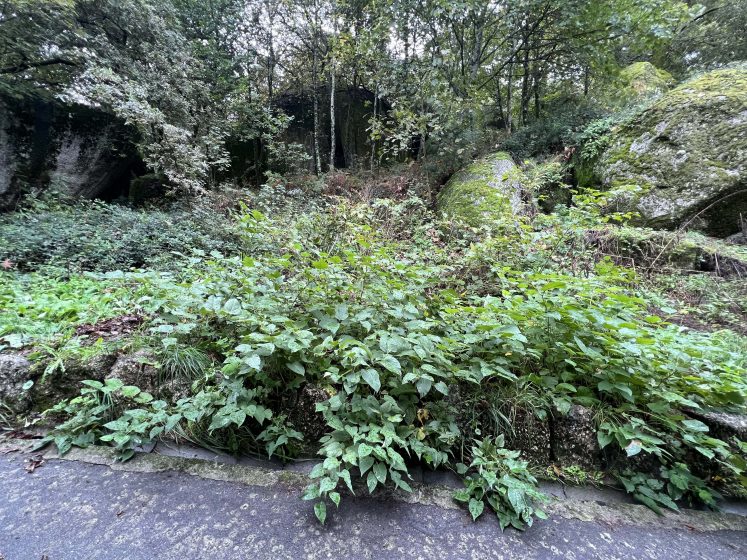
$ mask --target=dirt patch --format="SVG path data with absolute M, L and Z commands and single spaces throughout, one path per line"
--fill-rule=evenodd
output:
M 130 335 L 140 327 L 144 321 L 144 317 L 137 315 L 124 315 L 104 320 L 94 324 L 89 324 L 81 325 L 76 328 L 76 336 L 87 336 L 94 341 L 100 338 L 104 340 L 115 340 Z

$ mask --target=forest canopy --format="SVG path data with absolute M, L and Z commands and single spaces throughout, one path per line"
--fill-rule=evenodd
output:
M 254 171 L 248 178 L 259 184 L 265 172 L 305 165 L 317 173 L 337 165 L 364 167 L 395 157 L 447 156 L 445 148 L 455 146 L 458 153 L 473 155 L 495 129 L 513 131 L 562 112 L 572 126 L 597 115 L 600 106 L 609 105 L 621 69 L 636 61 L 650 61 L 678 77 L 745 57 L 747 49 L 744 28 L 747 6 L 743 1 L 693 3 L 676 0 L 535 0 L 495 1 L 215 0 L 206 3 L 198 0 L 8 0 L 0 6 L 0 94 L 14 96 L 48 96 L 98 107 L 123 119 L 137 131 L 139 151 L 149 170 L 165 176 L 173 187 L 194 192 L 237 178 L 231 168 L 231 148 L 241 143 L 252 146 Z M 335 129 L 335 97 L 350 89 L 365 92 L 367 147 L 336 161 L 335 153 L 351 139 Z M 307 101 L 312 141 L 302 148 L 283 134 L 294 117 L 282 109 L 292 97 Z

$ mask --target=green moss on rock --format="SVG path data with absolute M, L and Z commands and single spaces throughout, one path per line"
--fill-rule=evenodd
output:
M 523 209 L 522 194 L 524 182 L 524 175 L 506 152 L 497 152 L 472 164 L 455 174 L 444 187 L 440 193 L 437 202 L 439 212 L 445 215 L 459 218 L 472 225 L 477 226 L 493 220 L 520 214 Z
M 747 65 L 742 64 L 708 73 L 689 81 L 666 94 L 629 122 L 615 131 L 615 139 L 599 160 L 596 171 L 607 188 L 638 187 L 638 195 L 625 197 L 630 209 L 639 212 L 643 224 L 654 227 L 677 227 L 696 217 L 693 223 L 712 235 L 725 236 L 737 230 L 737 215 L 747 212 L 747 193 L 737 194 L 747 188 Z

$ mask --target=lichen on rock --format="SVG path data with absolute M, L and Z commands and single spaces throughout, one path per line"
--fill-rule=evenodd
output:
M 639 223 L 653 227 L 673 228 L 687 224 L 717 236 L 724 237 L 737 231 L 739 215 L 747 213 L 747 64 L 738 64 L 696 77 L 666 94 L 631 120 L 617 129 L 612 144 L 601 156 L 597 164 L 597 172 L 606 187 L 621 194 L 617 208 L 636 211 L 640 216 Z

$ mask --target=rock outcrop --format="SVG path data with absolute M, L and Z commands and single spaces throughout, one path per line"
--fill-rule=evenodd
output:
M 28 390 L 23 387 L 31 378 L 31 363 L 23 356 L 19 354 L 0 354 L 0 413 L 9 411 L 14 414 L 23 414 L 31 408 L 32 400 Z
M 113 198 L 127 190 L 133 169 L 138 163 L 131 130 L 111 115 L 82 105 L 65 105 L 55 102 L 40 100 L 23 100 L 0 98 L 0 211 L 10 209 L 26 194 L 38 194 L 46 190 L 54 190 L 73 197 L 98 198 Z
M 45 375 L 38 374 L 38 378 L 31 392 L 34 410 L 42 411 L 53 406 L 63 400 L 71 398 L 79 394 L 82 381 L 91 380 L 102 381 L 115 363 L 116 355 L 107 353 L 94 356 L 84 360 L 75 359 L 66 361 L 64 370 L 58 369 Z M 38 370 L 42 368 L 34 368 Z
M 508 153 L 498 152 L 475 162 L 454 175 L 443 188 L 438 197 L 438 209 L 441 214 L 461 219 L 473 226 L 478 226 L 497 218 L 520 215 L 528 209 L 525 203 L 527 196 L 524 185 L 525 178 Z
M 604 185 L 617 193 L 617 210 L 630 210 L 638 212 L 643 225 L 660 228 L 674 228 L 687 223 L 715 236 L 725 237 L 738 231 L 740 214 L 747 215 L 747 64 L 742 63 L 705 74 L 687 82 L 666 94 L 630 121 L 613 131 L 614 141 L 597 162 L 596 172 Z
M 594 411 L 588 408 L 577 405 L 573 405 L 567 415 L 554 418 L 552 428 L 552 453 L 555 460 L 562 466 L 576 466 L 588 470 L 599 470 L 601 466 L 601 453 L 597 439 L 597 428 L 594 416 Z

